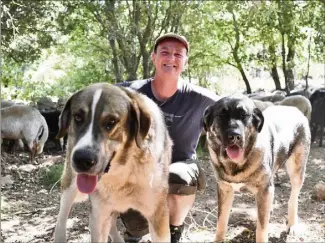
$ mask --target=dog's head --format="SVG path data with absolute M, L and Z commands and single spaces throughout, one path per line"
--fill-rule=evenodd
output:
M 232 95 L 221 99 L 206 109 L 204 116 L 204 127 L 207 132 L 207 136 L 210 148 L 214 151 L 220 151 L 218 155 L 225 159 L 229 159 L 234 162 L 239 162 L 243 160 L 248 151 L 255 142 L 257 134 L 261 131 L 264 122 L 264 118 L 261 111 L 257 108 L 252 100 L 243 95 Z
M 143 106 L 135 92 L 127 89 L 118 87 L 105 83 L 97 83 L 89 86 L 77 92 L 70 97 L 65 106 L 59 118 L 59 130 L 57 138 L 61 138 L 68 132 L 69 137 L 68 152 L 72 168 L 78 174 L 77 181 L 79 190 L 86 193 L 91 193 L 95 188 L 98 176 L 109 170 L 111 163 L 119 151 L 126 147 L 134 146 L 141 149 L 151 126 L 151 119 L 150 115 Z

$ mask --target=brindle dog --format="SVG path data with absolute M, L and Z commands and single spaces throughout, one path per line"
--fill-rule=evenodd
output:
M 303 183 L 305 170 L 310 148 L 310 131 L 307 118 L 295 107 L 276 106 L 267 108 L 263 113 L 257 108 L 251 99 L 242 95 L 233 95 L 221 99 L 206 109 L 204 116 L 204 124 L 207 132 L 208 148 L 217 180 L 218 194 L 218 217 L 216 237 L 216 241 L 224 240 L 231 208 L 234 196 L 234 190 L 244 187 L 255 194 L 258 216 L 256 234 L 256 242 L 268 242 L 268 227 L 272 202 L 274 194 L 274 175 L 278 168 L 285 164 L 289 175 L 292 189 L 288 205 L 288 229 L 291 234 L 295 234 L 297 230 L 298 216 L 298 196 Z

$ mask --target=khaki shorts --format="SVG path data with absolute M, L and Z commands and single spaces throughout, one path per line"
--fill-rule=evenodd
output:
M 197 189 L 200 191 L 205 189 L 206 183 L 206 177 L 204 171 L 200 167 L 197 160 L 188 160 L 182 161 L 172 163 L 169 167 L 169 194 L 189 195 L 196 194 Z

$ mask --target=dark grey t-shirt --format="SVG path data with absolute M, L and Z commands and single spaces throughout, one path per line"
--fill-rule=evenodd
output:
M 151 84 L 152 79 L 148 79 L 146 80 L 138 80 L 131 82 L 124 82 L 117 85 L 119 85 L 132 88 L 149 97 L 160 107 L 163 112 L 165 117 L 165 121 L 174 144 L 172 155 L 172 162 L 196 158 L 196 149 L 201 132 L 203 128 L 203 115 L 206 108 L 220 98 L 219 96 L 204 88 L 183 82 L 182 83 L 175 94 L 167 100 L 163 102 L 157 100 L 152 93 Z

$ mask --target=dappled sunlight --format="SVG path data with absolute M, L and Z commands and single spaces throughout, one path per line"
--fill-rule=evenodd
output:
M 1 212 L 3 212 L 5 210 L 9 210 L 10 208 L 10 203 L 8 201 L 7 197 L 6 197 L 2 195 L 1 196 Z
M 217 205 L 217 201 L 216 198 L 211 198 L 209 199 L 205 202 L 207 205 Z
M 73 225 L 77 225 L 75 224 L 81 221 L 80 220 L 78 217 L 73 217 L 75 218 L 68 218 L 67 223 L 67 229 L 70 229 L 75 226 Z
M 281 237 L 281 233 L 284 231 L 286 231 L 286 227 L 287 227 L 285 223 L 285 220 L 283 220 L 283 223 L 278 223 L 272 222 L 272 218 L 269 224 L 269 231 L 271 232 L 275 232 L 269 237 L 274 237 L 279 238 Z
M 312 178 L 314 176 L 312 175 L 311 175 L 306 172 L 305 175 L 305 180 L 309 178 Z
M 74 233 L 72 234 L 70 234 L 69 238 L 69 242 L 74 243 L 86 242 L 90 242 L 90 236 L 89 232 L 85 233 L 72 232 Z
M 252 220 L 256 220 L 257 216 L 257 214 L 256 207 L 244 207 L 246 208 L 238 207 L 233 207 L 231 211 L 231 218 L 235 219 L 239 217 L 244 217 L 246 219 Z
M 1 224 L 2 230 L 8 229 L 7 233 L 6 242 L 30 242 L 36 238 L 42 238 L 45 232 L 51 232 L 53 229 L 53 224 L 55 221 L 53 216 L 46 216 L 44 217 L 30 217 L 28 220 L 17 217 L 13 220 L 8 221 L 2 221 Z
M 251 205 L 249 205 L 246 203 L 237 203 L 236 205 L 237 207 L 242 209 L 246 209 L 251 207 Z
M 9 221 L 2 221 L 1 224 L 2 230 L 6 231 L 6 242 L 29 242 L 36 238 L 44 238 L 44 233 L 47 233 L 48 237 L 52 237 L 56 221 L 56 215 L 49 215 L 43 212 L 41 216 L 34 216 L 27 219 L 19 217 L 15 217 Z M 67 232 L 72 229 L 79 226 L 81 219 L 78 217 L 74 217 L 67 220 Z M 78 233 L 78 241 L 82 240 Z M 86 231 L 89 231 L 88 227 L 84 227 Z M 51 207 L 47 209 L 53 209 Z
M 310 161 L 310 162 L 317 165 L 321 165 L 324 169 L 324 161 L 321 161 L 323 160 L 319 158 L 315 158 Z
M 319 164 L 323 164 L 324 162 L 319 158 L 315 158 L 311 160 L 311 162 L 318 165 Z
M 183 242 L 210 242 L 212 241 L 211 234 L 216 232 L 208 231 L 210 230 L 206 230 L 202 229 L 204 230 L 193 230 L 185 232 L 187 236 L 188 237 L 183 237 L 182 243 Z
M 15 226 L 19 226 L 20 222 L 19 218 L 15 217 L 16 218 L 11 218 L 10 221 L 7 221 L 2 219 L 1 222 L 1 230 L 3 231 L 7 231 L 11 232 L 15 231 L 14 228 Z
M 246 241 L 253 241 L 255 240 L 255 236 L 254 229 L 249 229 L 243 226 L 236 226 L 238 227 L 233 227 L 229 228 L 226 237 L 226 241 L 228 240 L 231 242 L 233 242 L 233 240 L 241 236 L 245 236 Z
M 28 201 L 22 200 L 18 200 L 14 202 L 10 200 L 6 199 L 8 200 L 4 202 L 4 206 L 3 207 L 1 203 L 1 207 L 2 219 L 7 210 L 11 209 L 13 203 L 14 203 L 16 211 L 16 214 L 18 214 L 22 212 L 24 212 L 24 208 L 25 208 L 29 207 L 30 203 Z M 11 194 L 15 195 L 15 193 L 13 193 Z M 17 191 L 16 193 L 19 194 Z
M 278 209 L 283 206 L 284 205 L 282 205 L 276 200 L 274 200 L 274 203 L 272 205 L 272 209 L 274 210 Z
M 58 156 L 50 156 L 46 158 L 43 159 L 40 164 L 40 168 L 45 167 L 49 167 L 55 164 L 59 163 L 63 163 L 64 159 L 65 158 L 61 155 L 56 155 Z

